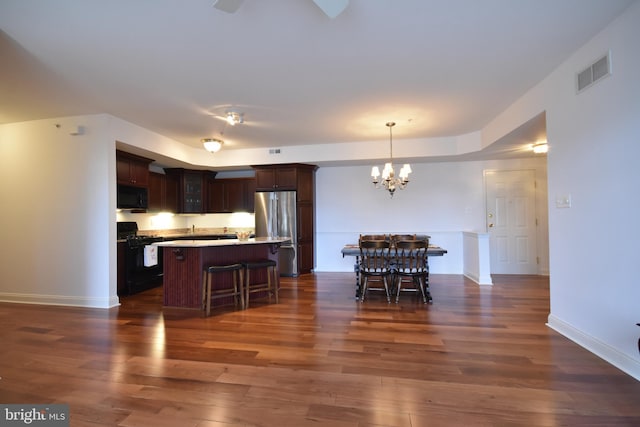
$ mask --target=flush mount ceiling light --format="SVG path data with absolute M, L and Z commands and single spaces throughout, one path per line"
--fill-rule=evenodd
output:
M 219 151 L 224 143 L 222 140 L 213 138 L 205 138 L 201 140 L 205 149 L 210 152 L 213 153 Z
M 536 143 L 532 145 L 532 149 L 534 153 L 539 154 L 543 154 L 548 152 L 548 145 L 546 141 Z
M 241 124 L 244 123 L 244 113 L 242 113 L 235 111 L 227 111 L 226 114 L 226 120 L 229 125 L 234 126 L 237 124 Z
M 235 13 L 239 9 L 242 4 L 244 0 L 214 0 L 214 7 L 225 12 L 230 13 Z
M 395 122 L 389 122 L 385 125 L 389 127 L 390 137 L 390 158 L 388 163 L 385 163 L 382 173 L 382 181 L 380 186 L 378 178 L 380 175 L 379 167 L 375 166 L 371 170 L 372 181 L 376 189 L 377 188 L 382 188 L 388 190 L 392 198 L 397 188 L 404 189 L 409 181 L 409 175 L 412 171 L 409 164 L 404 164 L 400 171 L 399 176 L 396 178 L 393 167 L 392 138 L 392 127 L 395 126 Z

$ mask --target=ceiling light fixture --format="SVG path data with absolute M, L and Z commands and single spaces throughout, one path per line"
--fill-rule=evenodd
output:
M 242 4 L 244 0 L 214 0 L 214 7 L 222 11 L 229 13 L 235 13 L 239 9 Z
M 543 142 L 532 144 L 532 149 L 534 153 L 539 154 L 543 154 L 548 152 L 548 145 L 546 141 Z
M 201 140 L 206 150 L 212 153 L 219 151 L 224 143 L 222 140 L 213 138 L 205 138 Z
M 227 112 L 226 113 L 226 120 L 229 125 L 234 126 L 237 124 L 240 124 L 244 123 L 244 114 L 239 112 L 233 111 L 229 111 Z
M 376 189 L 377 188 L 382 188 L 388 190 L 392 198 L 396 189 L 399 188 L 404 190 L 409 181 L 409 174 L 412 172 L 410 164 L 404 164 L 400 171 L 399 175 L 397 178 L 393 168 L 392 127 L 395 126 L 395 122 L 389 122 L 385 125 L 389 127 L 390 137 L 390 160 L 385 165 L 382 172 L 382 181 L 380 186 L 378 178 L 380 175 L 379 167 L 375 166 L 371 170 L 372 181 Z

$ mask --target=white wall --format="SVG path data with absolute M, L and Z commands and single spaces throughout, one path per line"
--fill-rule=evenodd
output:
M 112 307 L 120 303 L 117 296 L 116 201 L 115 141 L 130 142 L 143 141 L 151 147 L 168 147 L 181 145 L 167 138 L 108 115 L 88 115 L 0 125 L 0 195 L 2 202 L 0 213 L 0 243 L 4 249 L 0 262 L 0 301 L 99 307 Z M 71 135 L 79 126 L 82 131 L 80 135 Z
M 637 82 L 640 71 L 640 51 L 637 46 L 640 35 L 640 4 L 636 3 L 628 13 L 567 61 L 546 83 L 559 90 L 553 92 L 553 114 L 549 115 L 548 128 L 552 151 L 549 156 L 551 250 L 554 255 L 551 261 L 551 325 L 634 375 L 640 380 L 640 359 L 637 346 L 639 329 L 635 324 L 640 322 L 640 290 L 637 270 L 640 235 L 638 216 L 640 209 L 640 171 L 637 161 L 640 156 L 640 86 Z M 574 73 L 603 54 L 611 49 L 613 74 L 579 95 L 567 88 Z M 572 205 L 571 209 L 555 209 L 554 197 L 571 193 Z
M 3 249 L 0 259 L 0 300 L 8 301 L 108 307 L 117 304 L 115 273 L 115 252 L 110 249 L 110 234 L 115 232 L 113 177 L 115 171 L 114 142 L 105 138 L 107 123 L 105 116 L 84 116 L 0 125 L 0 192 L 3 206 L 0 210 L 1 241 Z M 69 135 L 79 125 L 84 126 L 84 135 Z
M 340 251 L 344 244 L 357 242 L 359 234 L 406 232 L 431 235 L 431 243 L 444 247 L 448 252 L 445 256 L 430 258 L 431 272 L 435 274 L 463 274 L 463 231 L 486 232 L 483 170 L 534 169 L 539 182 L 538 191 L 542 200 L 546 199 L 546 158 L 531 158 L 506 161 L 498 161 L 412 164 L 411 182 L 405 190 L 398 190 L 392 200 L 386 191 L 374 188 L 370 180 L 370 166 L 343 167 L 322 167 L 317 170 L 316 181 L 316 271 L 353 271 L 354 258 L 342 258 Z M 546 272 L 547 248 L 546 201 L 539 212 L 542 220 L 539 228 L 540 256 L 542 260 L 541 275 Z
M 640 71 L 640 50 L 636 47 L 640 36 L 640 3 L 634 2 L 627 11 L 497 119 L 494 124 L 504 120 L 510 120 L 526 111 L 546 110 L 548 139 L 551 148 L 548 154 L 551 306 L 549 325 L 640 380 L 640 359 L 636 345 L 640 331 L 635 324 L 640 321 L 640 289 L 637 270 L 640 235 L 638 216 L 640 209 L 640 169 L 637 164 L 640 153 L 640 86 L 637 82 Z M 580 94 L 575 94 L 575 74 L 609 51 L 611 55 L 613 74 Z M 572 208 L 555 208 L 555 198 L 571 194 Z

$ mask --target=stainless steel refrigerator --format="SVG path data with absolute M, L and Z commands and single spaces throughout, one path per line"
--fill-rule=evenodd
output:
M 255 231 L 256 237 L 291 237 L 291 242 L 282 244 L 279 251 L 279 260 L 280 274 L 283 276 L 291 276 L 295 277 L 299 274 L 297 262 L 297 233 L 296 210 L 296 191 L 280 191 L 276 192 L 255 192 Z

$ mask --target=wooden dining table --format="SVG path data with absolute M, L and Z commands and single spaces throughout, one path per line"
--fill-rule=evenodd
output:
M 357 300 L 360 296 L 361 289 L 360 272 L 360 249 L 358 244 L 345 244 L 341 251 L 343 258 L 346 256 L 355 256 L 354 271 L 356 275 L 356 291 L 355 296 Z M 429 244 L 427 251 L 427 272 L 428 270 L 428 258 L 435 256 L 442 256 L 447 253 L 447 250 L 439 246 L 435 245 Z M 427 275 L 425 286 L 428 290 L 428 275 Z M 392 250 L 390 254 L 394 254 Z

